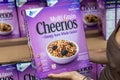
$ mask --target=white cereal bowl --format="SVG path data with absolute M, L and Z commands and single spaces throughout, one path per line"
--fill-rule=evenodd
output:
M 74 43 L 76 45 L 77 49 L 76 53 L 72 56 L 68 57 L 59 58 L 59 57 L 52 56 L 47 49 L 48 45 L 47 45 L 46 49 L 48 57 L 54 62 L 60 64 L 66 64 L 72 61 L 76 58 L 78 53 L 78 49 L 79 49 L 77 44 L 73 42 L 71 43 Z M 71 42 L 71 41 L 70 40 L 70 42 Z
M 98 22 L 99 21 L 95 22 L 92 22 L 90 23 L 85 20 L 85 18 L 87 15 L 83 17 L 83 21 L 86 25 L 91 26 L 93 26 L 97 24 Z
M 0 31 L 0 35 L 4 35 L 2 36 L 7 35 L 13 32 L 13 26 L 9 25 L 11 26 L 11 30 L 6 32 L 4 31 Z

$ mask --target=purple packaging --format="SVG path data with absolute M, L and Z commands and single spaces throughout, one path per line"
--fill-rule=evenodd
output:
M 105 40 L 108 40 L 109 37 L 115 28 L 116 24 L 115 25 L 116 21 L 116 0 L 112 1 L 114 0 L 105 0 L 105 23 L 104 21 L 105 25 L 103 28 L 103 33 Z
M 100 75 L 100 74 L 103 69 L 104 69 L 105 65 L 106 64 L 97 64 L 97 74 L 98 80 Z
M 70 4 L 74 4 L 79 3 L 79 0 L 47 0 L 47 6 L 51 7 L 52 6 L 57 6 Z
M 9 2 L 9 0 L 5 0 L 2 2 L 0 2 L 0 39 L 6 39 L 15 38 L 19 38 L 20 37 L 18 24 L 17 17 L 16 9 L 15 4 L 14 2 Z
M 17 67 L 19 80 L 39 80 L 36 68 L 37 67 L 33 66 L 35 65 L 30 62 L 26 63 L 20 63 L 16 64 Z
M 45 78 L 50 73 L 60 73 L 60 72 L 76 70 L 81 68 L 86 67 L 90 64 L 89 63 L 88 51 L 85 36 L 83 25 L 81 20 L 80 9 L 80 8 L 79 4 L 71 4 L 69 5 L 59 6 L 40 8 L 30 9 L 26 10 L 26 17 L 28 25 L 28 29 L 30 36 L 30 42 L 31 42 L 35 60 L 36 65 L 39 76 L 39 78 Z M 74 66 L 75 65 L 77 66 Z
M 21 37 L 27 37 L 27 30 L 26 25 L 27 23 L 25 19 L 25 10 L 28 9 L 34 8 L 45 7 L 46 5 L 46 4 L 45 0 L 28 0 L 24 1 L 20 0 L 16 0 L 17 10 L 19 22 L 20 29 Z
M 103 0 L 97 0 L 98 6 L 99 8 L 104 10 L 105 8 L 105 1 Z
M 97 77 L 97 64 L 96 63 L 92 63 L 92 61 L 88 67 L 85 67 L 81 69 L 77 70 L 80 74 L 82 74 L 86 76 L 88 76 L 94 80 L 98 80 Z
M 15 65 L 8 65 L 6 66 L 0 66 L 0 80 L 18 80 L 18 75 L 17 70 Z
M 120 13 L 119 15 L 120 11 L 120 1 L 118 0 L 117 1 L 117 8 L 116 12 L 117 10 L 116 14 L 117 12 L 116 21 L 116 26 L 120 18 Z
M 99 8 L 97 0 L 84 0 L 82 1 L 81 1 L 80 5 L 82 16 L 82 20 L 84 24 L 83 25 L 86 31 L 87 30 L 95 30 L 95 29 L 99 30 L 102 29 L 100 28 L 104 26 L 102 25 L 103 23 L 103 13 L 100 9 L 99 11 Z
M 97 0 L 98 5 L 98 9 L 100 13 L 99 16 L 100 14 L 101 18 L 102 21 L 98 23 L 99 25 L 99 31 L 103 36 L 103 28 L 106 26 L 105 21 L 105 1 L 103 0 Z

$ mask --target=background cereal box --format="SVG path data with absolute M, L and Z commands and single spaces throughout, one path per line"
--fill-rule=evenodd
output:
M 47 2 L 47 6 L 51 7 L 52 6 L 57 6 L 70 4 L 74 4 L 79 3 L 79 0 L 46 0 Z
M 18 75 L 16 67 L 16 65 L 7 65 L 5 66 L 0 66 L 0 80 L 18 80 Z
M 116 26 L 120 18 L 120 13 L 119 15 L 120 11 L 120 1 L 118 0 L 117 1 L 117 10 L 116 15 L 117 13 L 116 18 Z
M 14 1 L 10 2 L 8 1 L 10 0 L 5 0 L 2 2 L 0 2 L 0 39 L 4 39 L 15 38 L 19 38 L 20 37 L 18 24 L 17 17 L 16 9 Z
M 16 64 L 17 67 L 19 80 L 39 80 L 37 76 L 38 76 L 37 72 L 35 71 L 37 71 L 35 67 L 36 66 L 31 63 L 33 62 L 29 62 L 27 63 L 20 63 Z
M 94 80 L 98 80 L 97 77 L 97 64 L 96 63 L 92 63 L 92 61 L 88 67 L 85 67 L 81 69 L 77 70 L 80 74 L 82 74 L 86 76 L 88 76 Z
M 105 68 L 105 64 L 97 64 L 97 75 L 98 79 L 99 79 L 101 71 Z
M 33 51 L 38 73 L 40 78 L 48 77 L 46 76 L 50 73 L 58 73 L 66 71 L 76 70 L 84 67 L 89 65 L 89 61 L 88 52 L 87 48 L 86 43 L 85 35 L 83 25 L 81 19 L 80 12 L 80 8 L 79 4 L 71 4 L 69 5 L 68 5 L 52 7 L 39 8 L 31 9 L 26 10 L 26 13 L 29 33 Z M 31 14 L 32 13 L 34 14 Z
M 98 5 L 97 0 L 84 0 L 82 1 L 81 1 L 80 5 L 82 16 L 82 20 L 84 24 L 83 25 L 86 31 L 87 30 L 93 30 L 98 29 L 98 30 L 102 28 L 103 24 L 103 12 L 100 10 L 99 9 Z

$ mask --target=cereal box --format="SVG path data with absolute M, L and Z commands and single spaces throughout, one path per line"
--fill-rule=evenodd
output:
M 84 76 L 88 76 L 94 80 L 97 80 L 97 64 L 96 63 L 92 63 L 92 61 L 88 67 L 85 67 L 78 70 L 77 71 L 81 74 L 86 75 Z
M 117 13 L 116 18 L 116 26 L 120 18 L 120 13 L 119 15 L 120 11 L 120 0 L 117 0 L 117 8 L 116 12 L 117 10 L 116 15 Z
M 101 28 L 103 25 L 103 20 L 102 22 L 103 16 L 103 12 L 100 10 L 99 9 L 97 0 L 82 0 L 80 4 L 81 6 L 80 5 L 82 16 L 82 20 L 84 24 L 83 25 L 86 31 L 87 30 L 93 30 L 97 29 L 97 30 L 101 29 Z
M 3 0 L 3 2 L 0 2 L 0 39 L 6 39 L 15 38 L 19 38 L 20 37 L 18 24 L 16 10 L 15 3 L 10 1 L 11 0 Z
M 47 6 L 51 7 L 52 6 L 57 6 L 70 4 L 74 4 L 79 3 L 79 0 L 47 0 Z
M 101 16 L 101 22 L 98 22 L 99 26 L 99 27 L 98 31 L 99 29 L 99 33 L 100 31 L 102 35 L 103 33 L 103 28 L 106 26 L 105 21 L 105 1 L 103 0 L 97 0 L 98 6 L 98 11 L 100 12 L 99 16 Z
M 33 51 L 36 64 L 38 73 L 39 74 L 39 78 L 42 78 L 47 77 L 48 74 L 53 73 L 58 73 L 66 71 L 70 71 L 75 70 L 88 66 L 89 65 L 88 48 L 87 50 L 85 35 L 80 13 L 80 8 L 79 4 L 71 4 L 69 5 L 59 6 L 40 8 L 30 9 L 26 10 L 26 17 L 28 25 L 29 35 L 30 33 L 30 39 L 32 46 Z
M 18 75 L 17 70 L 15 65 L 6 65 L 4 66 L 0 66 L 0 80 L 18 80 Z
M 105 68 L 105 64 L 97 64 L 97 76 L 99 79 L 101 71 Z
M 17 67 L 19 80 L 39 80 L 37 76 L 38 76 L 36 68 L 34 64 L 31 63 L 33 62 L 30 62 L 26 63 L 20 63 L 16 64 Z
M 20 29 L 21 37 L 26 37 L 27 35 L 26 21 L 25 18 L 25 10 L 27 9 L 34 8 L 45 7 L 46 5 L 46 4 L 45 0 L 24 0 L 26 1 L 20 0 L 16 0 L 17 10 L 19 22 Z

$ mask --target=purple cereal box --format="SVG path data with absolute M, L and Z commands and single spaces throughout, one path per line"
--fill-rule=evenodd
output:
M 51 7 L 52 6 L 57 6 L 70 4 L 74 4 L 79 3 L 79 0 L 47 0 L 47 6 Z
M 0 0 L 0 3 L 4 3 L 13 2 L 16 0 Z
M 16 64 L 17 67 L 19 80 L 39 80 L 38 77 L 37 71 L 35 66 L 30 62 L 26 63 L 20 63 Z
M 97 77 L 99 78 L 101 71 L 104 69 L 105 65 L 106 64 L 97 64 Z
M 98 6 L 100 9 L 105 9 L 105 1 L 103 0 L 97 0 Z
M 18 80 L 18 75 L 17 70 L 15 65 L 7 65 L 5 66 L 0 66 L 0 80 Z
M 31 42 L 35 60 L 37 69 L 39 75 L 39 79 L 40 78 L 48 77 L 46 76 L 50 73 L 60 73 L 60 72 L 76 70 L 81 68 L 86 67 L 90 64 L 89 63 L 88 51 L 85 36 L 83 25 L 81 20 L 80 9 L 80 5 L 78 4 L 71 4 L 69 5 L 59 6 L 40 8 L 30 9 L 26 10 L 26 17 L 28 25 L 28 29 L 30 36 L 30 42 Z
M 0 39 L 6 39 L 15 38 L 19 38 L 20 37 L 18 23 L 16 10 L 15 3 L 14 2 L 10 2 L 7 0 L 6 1 L 4 0 L 4 2 L 0 2 Z
M 46 5 L 46 4 L 45 0 L 28 0 L 24 1 L 20 0 L 16 0 L 17 10 L 19 22 L 20 28 L 21 37 L 26 37 L 27 35 L 26 21 L 25 18 L 25 10 L 28 9 L 34 8 L 45 7 Z
M 120 1 L 118 0 L 117 1 L 117 8 L 116 12 L 117 10 L 116 14 L 117 12 L 116 19 L 116 26 L 120 18 L 120 13 L 119 15 L 120 11 Z
M 105 21 L 106 23 L 105 18 L 105 1 L 103 0 L 97 0 L 98 5 L 98 9 L 100 13 L 99 15 L 101 16 L 101 21 L 97 24 L 99 24 L 99 30 L 103 35 L 103 28 L 106 26 Z
M 103 33 L 105 40 L 108 40 L 109 37 L 114 30 L 116 25 L 116 7 L 117 3 L 116 5 L 116 0 L 112 1 L 114 0 L 105 0 L 105 18 L 104 18 L 105 20 L 104 24 L 105 22 L 105 26 L 103 28 Z
M 103 21 L 103 13 L 100 9 L 99 11 L 99 8 L 97 0 L 82 0 L 80 4 L 81 11 L 82 15 L 83 27 L 84 25 L 85 30 L 95 30 L 95 29 L 99 30 L 103 25 L 102 26 L 103 22 L 102 19 Z
M 92 61 L 88 67 L 85 67 L 78 70 L 77 71 L 81 74 L 86 75 L 84 76 L 88 76 L 94 80 L 97 80 L 97 64 L 96 63 L 92 63 Z

